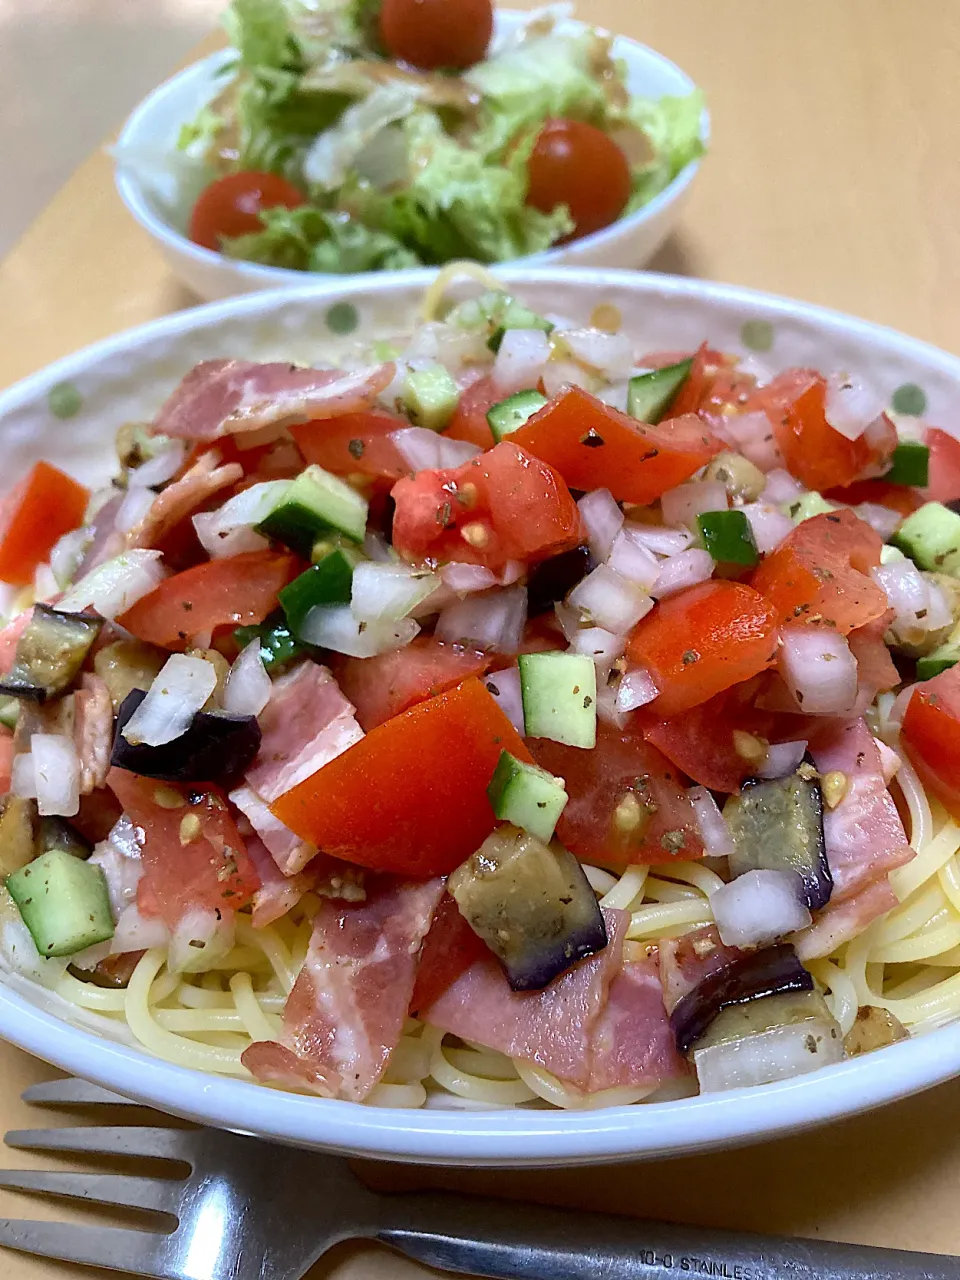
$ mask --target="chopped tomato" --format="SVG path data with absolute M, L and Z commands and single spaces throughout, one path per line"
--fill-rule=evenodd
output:
M 234 626 L 261 623 L 277 606 L 278 592 L 296 576 L 302 566 L 295 555 L 270 552 L 253 552 L 205 562 L 165 580 L 118 619 L 119 624 L 142 640 L 175 650 L 188 648 L 190 638 L 224 625 Z
M 108 785 L 135 826 L 143 830 L 142 853 L 143 875 L 138 885 L 137 904 L 145 914 L 160 915 L 170 928 L 174 928 L 187 910 L 197 907 L 233 911 L 249 904 L 260 882 L 228 807 L 226 797 L 215 786 L 194 784 L 184 785 L 155 781 L 113 767 L 108 776 Z
M 483 377 L 473 383 L 462 391 L 458 405 L 444 433 L 448 437 L 474 444 L 483 449 L 491 449 L 495 444 L 486 415 L 491 408 L 505 398 L 503 393 L 497 386 L 492 377 Z
M 657 749 L 645 741 L 637 725 L 622 731 L 602 722 L 598 724 L 597 743 L 593 750 L 583 750 L 544 739 L 532 739 L 528 742 L 538 765 L 565 779 L 569 799 L 557 827 L 557 839 L 583 861 L 616 867 L 637 863 L 659 863 L 677 859 L 685 860 L 702 857 L 703 849 L 694 812 L 679 772 Z
M 857 440 L 850 440 L 831 427 L 826 417 L 826 380 L 816 371 L 789 368 L 765 386 L 757 389 L 746 406 L 750 410 L 761 410 L 767 413 L 788 469 L 810 489 L 822 491 L 851 484 L 858 479 L 880 474 L 887 468 L 897 441 L 895 427 L 884 417 L 879 432 L 868 431 Z
M 694 355 L 690 372 L 670 407 L 671 415 L 676 416 L 689 413 L 708 412 L 721 412 L 726 405 L 744 406 L 755 384 L 755 378 L 737 371 L 735 359 L 711 349 L 705 342 Z
M 924 435 L 924 442 L 930 450 L 929 461 L 929 486 L 922 492 L 925 500 L 945 503 L 960 499 L 960 440 L 949 433 L 938 428 L 928 428 Z
M 407 420 L 382 410 L 371 409 L 324 420 L 293 425 L 290 430 L 306 461 L 340 476 L 358 474 L 377 479 L 397 480 L 411 469 L 389 437 L 392 432 L 409 427 Z
M 22 586 L 32 583 L 36 567 L 47 560 L 54 545 L 63 535 L 81 525 L 89 498 L 89 491 L 62 471 L 42 460 L 0 501 L 0 579 L 13 585 Z
M 366 733 L 396 715 L 453 687 L 468 677 L 482 675 L 490 666 L 490 658 L 484 653 L 457 645 L 443 643 L 429 636 L 419 636 L 404 648 L 370 658 L 334 657 L 331 668 L 343 693 L 355 707 L 358 722 Z
M 660 692 L 654 706 L 657 714 L 668 718 L 710 699 L 718 693 L 765 670 L 774 663 L 777 643 L 777 622 L 773 606 L 751 587 L 732 581 L 709 581 L 662 600 L 635 628 L 626 647 L 629 661 L 647 668 Z
M 872 528 L 848 510 L 820 514 L 804 521 L 765 559 L 752 575 L 751 584 L 771 602 L 781 623 L 795 625 L 801 623 L 833 625 L 844 635 L 877 619 L 887 611 L 887 594 L 868 577 L 871 568 L 880 564 L 881 538 Z
M 460 913 L 456 900 L 446 893 L 438 905 L 422 948 L 417 974 L 409 1008 L 412 1016 L 424 1012 L 476 961 L 489 954 L 489 949 Z
M 858 665 L 858 683 L 861 696 L 872 702 L 878 693 L 891 690 L 899 685 L 901 678 L 884 640 L 884 635 L 894 616 L 894 610 L 888 610 L 874 621 L 849 633 L 847 640 Z
M 509 560 L 534 561 L 575 547 L 580 541 L 580 519 L 578 509 L 563 479 L 548 465 L 507 441 L 455 469 L 426 470 L 400 480 L 391 491 L 396 505 L 393 523 L 393 546 L 403 557 L 416 563 L 431 557 L 439 561 L 455 560 L 483 565 L 489 568 L 502 568 Z
M 654 426 L 643 423 L 605 404 L 580 388 L 573 387 L 561 393 L 510 436 L 511 441 L 555 468 L 570 487 L 586 491 L 607 487 L 616 499 L 645 505 L 687 479 L 725 447 L 698 418 L 691 414 L 675 417 Z
M 13 735 L 8 729 L 1 729 L 0 734 L 0 796 L 9 793 L 12 777 L 12 766 L 14 751 L 14 742 Z
M 910 698 L 903 718 L 900 741 L 922 781 L 941 801 L 955 819 L 960 821 L 960 667 L 955 666 L 918 685 Z
M 528 761 L 529 753 L 512 725 L 479 680 L 470 677 L 458 687 L 422 703 L 376 727 L 359 742 L 278 799 L 272 806 L 274 814 L 297 834 L 333 856 L 379 870 L 419 878 L 448 874 L 479 848 L 496 823 L 486 790 L 503 749 Z
M 880 479 L 857 481 L 849 486 L 830 489 L 824 496 L 831 500 L 852 506 L 867 503 L 882 505 L 904 516 L 909 515 L 923 503 L 920 491 L 905 485 L 896 484 Z

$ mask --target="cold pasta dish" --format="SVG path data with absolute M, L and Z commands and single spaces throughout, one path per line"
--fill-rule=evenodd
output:
M 340 352 L 335 367 L 220 359 L 196 365 L 149 421 L 120 429 L 114 479 L 92 494 L 50 462 L 39 463 L 7 497 L 0 514 L 0 569 L 10 613 L 0 637 L 0 947 L 6 971 L 41 984 L 110 1033 L 182 1066 L 340 1100 L 384 1106 L 612 1106 L 778 1082 L 934 1027 L 960 1013 L 960 445 L 946 432 L 897 415 L 845 369 L 763 370 L 704 344 L 694 351 L 646 351 L 605 304 L 587 326 L 534 310 L 487 279 L 454 302 L 439 278 L 412 333 Z

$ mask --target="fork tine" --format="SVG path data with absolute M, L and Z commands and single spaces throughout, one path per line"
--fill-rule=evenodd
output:
M 0 1219 L 0 1245 L 35 1255 L 83 1265 L 89 1265 L 153 1277 L 157 1280 L 183 1280 L 184 1272 L 176 1265 L 174 1250 L 168 1247 L 168 1237 L 158 1234 L 120 1228 L 107 1228 L 38 1221 Z
M 16 1170 L 0 1170 L 0 1188 L 14 1191 L 31 1192 L 99 1204 L 174 1213 L 182 1195 L 183 1183 L 164 1179 L 109 1174 L 95 1175 L 80 1173 Z
M 8 1146 L 20 1149 L 44 1151 L 69 1151 L 105 1155 L 149 1157 L 192 1162 L 197 1145 L 196 1131 L 140 1126 L 84 1126 L 78 1127 L 20 1130 L 8 1131 L 4 1140 Z
M 21 1096 L 25 1102 L 36 1104 L 55 1105 L 86 1105 L 101 1104 L 138 1106 L 142 1105 L 88 1082 L 75 1077 L 41 1082 L 33 1085 L 24 1090 Z

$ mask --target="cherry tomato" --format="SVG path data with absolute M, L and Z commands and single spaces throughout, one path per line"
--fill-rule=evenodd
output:
M 227 175 L 214 181 L 201 192 L 192 212 L 189 228 L 190 239 L 205 248 L 219 251 L 221 239 L 256 233 L 264 228 L 259 216 L 263 210 L 275 207 L 295 208 L 306 202 L 303 194 L 287 180 L 275 174 L 263 172 L 243 171 Z
M 544 212 L 549 212 L 562 203 L 568 205 L 575 224 L 574 237 L 580 237 L 595 232 L 611 224 L 622 214 L 631 194 L 631 171 L 625 155 L 613 139 L 596 127 L 574 120 L 554 119 L 545 123 L 535 143 L 528 163 L 529 183 L 527 203 Z
M 423 70 L 460 69 L 469 67 L 483 59 L 490 41 L 493 29 L 493 6 L 491 0 L 383 0 L 380 16 L 380 34 L 386 49 L 393 58 Z

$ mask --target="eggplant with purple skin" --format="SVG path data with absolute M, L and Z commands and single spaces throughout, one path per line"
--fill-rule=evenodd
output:
M 813 991 L 815 986 L 812 976 L 802 965 L 791 944 L 782 943 L 754 952 L 747 952 L 707 976 L 675 1005 L 669 1019 L 679 1051 L 685 1054 L 703 1037 L 712 1023 L 725 1009 L 770 996 Z
M 170 782 L 215 782 L 227 784 L 243 775 L 260 750 L 261 732 L 256 716 L 235 716 L 222 713 L 197 712 L 186 732 L 171 742 L 158 746 L 130 743 L 123 735 L 123 729 L 146 696 L 145 690 L 135 689 L 128 694 L 119 708 L 111 759 L 113 765 L 139 775 Z
M 564 599 L 569 592 L 590 570 L 592 563 L 588 546 L 582 545 L 538 563 L 530 572 L 527 581 L 528 604 L 528 614 L 532 617 L 552 609 L 556 603 Z
M 794 774 L 771 780 L 749 778 L 743 782 L 740 794 L 729 798 L 722 810 L 735 846 L 729 857 L 730 872 L 735 877 L 751 870 L 795 871 L 803 881 L 805 903 L 812 911 L 824 907 L 831 897 L 833 883 L 827 856 L 823 822 L 823 799 L 818 776 L 813 762 L 805 760 Z
M 0 693 L 40 703 L 64 694 L 74 683 L 103 625 L 103 620 L 86 614 L 59 611 L 43 603 L 34 606 L 30 621 L 18 641 L 14 661 L 9 672 L 0 678 Z
M 606 930 L 599 904 L 579 862 L 566 850 L 556 845 L 550 847 L 510 824 L 499 827 L 474 855 L 453 872 L 446 885 L 465 919 L 500 961 L 513 991 L 539 990 L 579 961 L 603 949 L 607 944 Z

